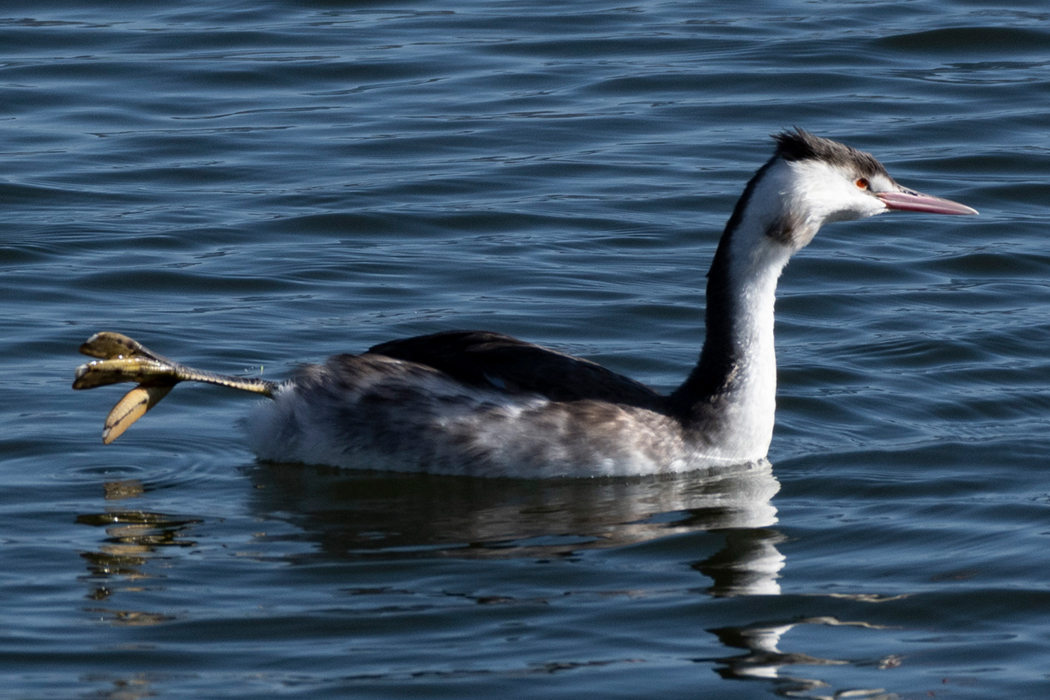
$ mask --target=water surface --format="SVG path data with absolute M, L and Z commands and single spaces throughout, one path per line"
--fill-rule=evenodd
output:
M 4 401 L 0 504 L 0 673 L 6 697 L 685 697 L 1044 698 L 1050 690 L 1050 421 L 1050 255 L 1046 246 L 1050 13 L 1038 2 L 571 3 L 185 2 L 166 7 L 120 2 L 14 2 L 0 6 L 0 311 Z M 95 330 L 118 330 L 193 366 L 281 379 L 299 363 L 406 335 L 456 328 L 492 329 L 582 355 L 665 390 L 681 381 L 700 351 L 705 268 L 742 184 L 771 153 L 770 133 L 797 125 L 874 152 L 903 184 L 977 207 L 981 217 L 890 216 L 827 228 L 785 271 L 776 312 L 781 394 L 771 465 L 665 479 L 524 481 L 393 475 L 256 462 L 236 427 L 249 408 L 243 395 L 183 386 L 112 446 L 103 448 L 98 432 L 117 391 L 70 392 L 76 346 Z

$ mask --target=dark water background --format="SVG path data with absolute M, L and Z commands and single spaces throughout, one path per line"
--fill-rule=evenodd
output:
M 1040 2 L 495 2 L 5 2 L 0 7 L 0 428 L 0 696 L 13 698 L 564 697 L 1046 698 L 1050 693 L 1050 350 L 1050 10 Z M 890 216 L 828 228 L 787 268 L 778 302 L 779 410 L 769 469 L 742 469 L 715 479 L 527 482 L 403 476 L 255 462 L 236 429 L 250 398 L 184 386 L 110 448 L 100 445 L 101 422 L 119 391 L 70 392 L 77 345 L 95 330 L 119 330 L 194 366 L 280 379 L 298 363 L 400 336 L 457 327 L 495 329 L 591 358 L 666 390 L 688 372 L 701 344 L 704 273 L 720 230 L 747 177 L 770 155 L 769 133 L 795 124 L 874 152 L 902 183 L 977 207 L 981 217 Z

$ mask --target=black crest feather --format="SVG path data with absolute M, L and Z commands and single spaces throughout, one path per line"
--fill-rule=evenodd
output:
M 859 175 L 868 176 L 877 174 L 889 177 L 885 167 L 869 153 L 861 151 L 829 139 L 819 137 L 797 127 L 794 131 L 787 131 L 772 135 L 777 144 L 777 156 L 789 161 L 818 160 L 831 164 L 854 169 Z

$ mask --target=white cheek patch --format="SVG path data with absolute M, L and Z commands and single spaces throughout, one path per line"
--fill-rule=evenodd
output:
M 814 160 L 787 162 L 787 169 L 791 172 L 790 181 L 784 186 L 785 209 L 805 218 L 813 233 L 810 240 L 820 226 L 828 223 L 861 219 L 886 211 L 885 205 L 867 189 L 857 186 L 857 174 L 845 167 Z

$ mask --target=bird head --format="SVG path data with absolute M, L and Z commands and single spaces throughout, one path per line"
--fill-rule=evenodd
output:
M 771 212 L 767 234 L 796 250 L 809 243 L 821 225 L 837 221 L 856 220 L 889 211 L 906 211 L 953 215 L 975 215 L 978 211 L 959 203 L 914 191 L 898 184 L 879 161 L 869 154 L 831 140 L 815 136 L 801 129 L 776 135 L 777 151 L 766 167 L 758 185 L 765 195 L 778 204 Z

